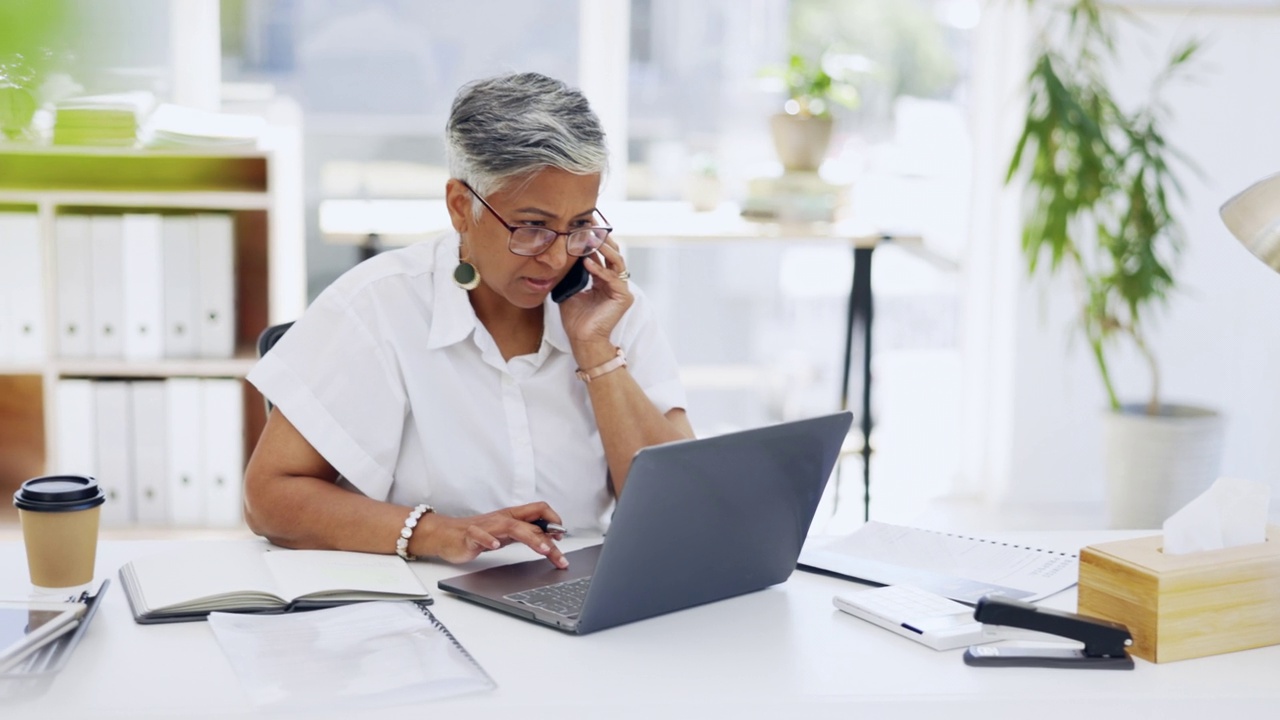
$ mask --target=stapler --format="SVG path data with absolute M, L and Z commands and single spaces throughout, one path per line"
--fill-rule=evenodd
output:
M 974 666 L 1003 666 L 1133 670 L 1134 662 L 1126 650 L 1133 642 L 1128 628 L 1120 624 L 1033 605 L 1023 601 L 994 596 L 984 596 L 975 605 L 974 618 L 985 625 L 1019 628 L 1083 643 L 1081 649 L 972 646 L 964 653 L 964 663 Z

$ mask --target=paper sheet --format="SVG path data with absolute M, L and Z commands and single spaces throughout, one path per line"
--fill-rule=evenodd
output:
M 282 615 L 258 616 L 213 612 L 208 620 L 222 649 L 231 662 L 243 688 L 256 705 L 283 708 L 363 709 L 418 702 L 494 688 L 492 680 L 434 619 L 412 602 L 370 602 L 330 609 Z
M 968 537 L 871 521 L 852 534 L 818 546 L 805 548 L 799 559 L 800 564 L 885 585 L 912 585 L 958 601 L 972 603 L 987 593 L 998 593 L 1006 597 L 1028 601 L 1041 599 L 1074 585 L 1078 575 L 1078 556 L 979 538 Z

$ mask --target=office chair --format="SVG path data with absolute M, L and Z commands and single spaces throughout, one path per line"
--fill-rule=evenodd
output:
M 262 332 L 257 339 L 257 350 L 259 359 L 265 355 L 279 340 L 292 325 L 293 321 L 267 327 Z M 267 414 L 269 415 L 273 406 L 269 399 L 264 396 L 264 400 Z

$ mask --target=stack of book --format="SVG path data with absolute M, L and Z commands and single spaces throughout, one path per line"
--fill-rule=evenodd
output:
M 772 222 L 793 222 L 800 223 L 836 221 L 848 200 L 848 186 L 835 184 L 825 181 L 814 172 L 788 172 L 778 177 L 766 177 L 750 179 L 748 186 L 748 196 L 743 204 L 741 214 L 748 219 Z
M 139 129 L 154 107 L 155 99 L 152 93 L 143 91 L 65 99 L 57 103 L 53 134 L 53 143 L 61 145 L 84 145 L 130 147 L 137 143 Z
M 258 116 L 213 112 L 163 103 L 156 111 L 147 124 L 142 136 L 145 146 L 152 148 L 169 148 L 212 147 L 224 149 L 250 149 L 256 147 L 266 127 L 265 119 Z

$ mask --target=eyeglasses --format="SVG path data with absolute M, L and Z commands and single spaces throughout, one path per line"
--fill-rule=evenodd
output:
M 507 249 L 514 254 L 528 257 L 537 256 L 547 251 L 560 236 L 567 236 L 566 249 L 569 255 L 577 257 L 587 256 L 594 252 L 601 246 L 612 231 L 612 227 L 604 226 L 597 226 L 574 229 L 566 232 L 559 232 L 550 228 L 526 226 L 514 226 L 506 222 L 484 198 L 465 182 L 460 183 L 469 190 L 510 233 Z M 597 209 L 596 213 L 607 223 L 607 219 Z

